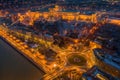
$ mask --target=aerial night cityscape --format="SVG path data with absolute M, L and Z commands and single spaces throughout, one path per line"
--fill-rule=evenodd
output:
M 0 80 L 120 80 L 120 0 L 0 0 Z

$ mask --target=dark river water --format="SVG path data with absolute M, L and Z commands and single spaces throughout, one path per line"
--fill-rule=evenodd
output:
M 30 62 L 24 57 L 21 55 L 15 50 L 0 38 L 0 80 L 40 80 L 40 78 L 45 74 L 41 71 Z

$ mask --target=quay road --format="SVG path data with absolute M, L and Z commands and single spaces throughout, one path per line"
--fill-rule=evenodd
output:
M 44 74 L 44 72 L 36 67 L 35 65 L 28 60 L 16 50 L 12 47 L 5 41 L 0 37 L 0 80 L 39 80 Z
M 36 65 L 42 70 L 45 71 L 46 74 L 49 70 L 48 71 L 48 67 L 44 64 L 46 63 L 45 57 L 38 52 L 32 53 L 35 51 L 33 49 L 29 48 L 26 44 L 15 37 L 9 34 L 8 34 L 6 30 L 4 30 L 4 27 L 3 29 L 1 25 L 0 30 L 0 35 L 10 44 L 15 48 L 21 52 L 22 54 L 23 55 L 31 61 Z

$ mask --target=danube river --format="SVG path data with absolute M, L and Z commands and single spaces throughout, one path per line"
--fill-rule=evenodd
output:
M 28 60 L 19 53 L 13 48 L 10 46 L 0 38 L 0 80 L 40 80 L 40 79 L 44 74 L 44 72 L 39 69 Z

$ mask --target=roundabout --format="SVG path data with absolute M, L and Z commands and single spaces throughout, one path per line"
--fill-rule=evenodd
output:
M 71 65 L 78 66 L 82 66 L 86 65 L 87 61 L 83 56 L 77 54 L 73 54 L 73 55 L 68 56 L 68 64 Z

